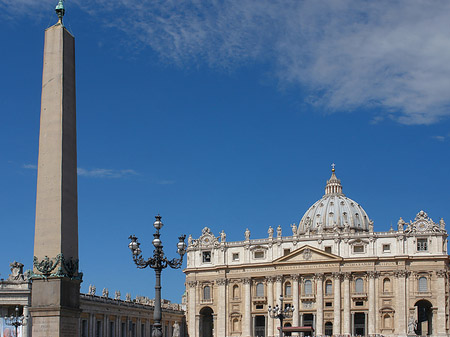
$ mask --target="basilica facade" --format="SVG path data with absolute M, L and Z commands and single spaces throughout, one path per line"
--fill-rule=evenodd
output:
M 243 241 L 227 242 L 225 232 L 214 234 L 206 226 L 197 240 L 190 236 L 187 252 L 186 284 L 187 322 L 190 337 L 261 336 L 277 336 L 279 332 L 279 319 L 269 318 L 268 309 L 280 303 L 280 295 L 284 302 L 283 307 L 289 305 L 295 308 L 292 318 L 283 320 L 283 327 L 311 327 L 317 336 L 336 335 L 402 336 L 415 335 L 449 336 L 449 257 L 447 253 L 447 235 L 444 219 L 434 222 L 423 210 L 406 222 L 401 217 L 395 227 L 386 232 L 375 232 L 373 223 L 360 205 L 343 194 L 342 186 L 333 167 L 331 178 L 326 182 L 325 195 L 308 209 L 298 224 L 292 224 L 287 236 L 283 235 L 281 225 L 276 228 L 269 227 L 267 238 L 250 239 L 250 231 L 246 229 Z

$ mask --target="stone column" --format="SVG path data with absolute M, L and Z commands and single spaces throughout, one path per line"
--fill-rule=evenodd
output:
M 295 274 L 291 275 L 292 281 L 292 291 L 293 305 L 295 309 L 295 310 L 293 314 L 293 326 L 299 326 L 299 290 L 299 275 Z M 296 332 L 294 335 L 298 335 Z
M 276 293 L 275 304 L 281 305 L 280 304 L 279 299 L 280 297 L 283 293 L 283 286 L 282 284 L 283 280 L 283 276 L 279 275 L 277 276 L 276 277 Z M 279 323 L 280 323 L 278 319 L 276 321 L 275 319 L 274 335 L 275 335 L 279 332 L 278 327 L 280 327 Z
M 341 334 L 341 280 L 341 273 L 336 272 L 338 273 L 333 273 L 334 283 L 334 312 L 333 333 L 335 335 L 337 335 Z
M 395 293 L 396 299 L 395 318 L 395 334 L 398 336 L 406 336 L 407 331 L 406 320 L 406 292 L 405 294 L 406 286 L 406 282 L 407 270 L 400 270 L 395 273 L 397 284 L 397 290 Z
M 440 270 L 436 272 L 437 280 L 437 289 L 429 289 L 438 293 L 443 295 L 437 296 L 437 324 L 436 329 L 437 335 L 443 336 L 446 335 L 446 312 L 445 289 L 445 279 L 447 274 L 445 270 Z
M 323 315 L 323 286 L 324 274 L 322 273 L 317 273 L 315 276 L 317 284 L 316 305 L 316 336 L 320 336 L 324 335 L 323 326 L 324 328 Z
M 227 323 L 226 314 L 226 303 L 228 302 L 226 299 L 226 291 L 227 279 L 222 278 L 217 280 L 218 290 L 218 297 L 215 302 L 217 303 L 217 323 L 215 331 L 217 336 L 227 336 L 226 327 Z
M 29 329 L 31 326 L 31 321 L 28 317 L 29 312 L 28 308 L 29 309 L 27 305 L 24 305 L 23 308 L 23 316 L 25 317 L 23 322 L 26 324 L 22 327 L 23 335 L 23 337 L 28 337 L 29 335 Z
M 41 111 L 37 181 L 34 251 L 33 286 L 31 306 L 29 310 L 33 320 L 32 329 L 32 337 L 70 337 L 79 335 L 79 325 L 80 311 L 79 304 L 81 275 L 78 271 L 78 232 L 76 120 L 75 73 L 75 39 L 65 28 L 61 21 L 45 30 L 44 59 L 42 82 Z
M 375 334 L 375 301 L 375 287 L 374 282 L 375 276 L 375 272 L 371 271 L 369 271 L 368 273 L 367 271 L 368 281 L 368 331 L 368 335 L 371 336 Z
M 198 281 L 188 281 L 187 283 L 189 288 L 188 289 L 188 308 L 189 312 L 188 323 L 188 333 L 190 337 L 196 337 L 198 336 L 199 328 L 197 320 L 196 303 L 196 296 L 197 288 L 196 290 L 197 282 Z
M 267 291 L 267 297 L 268 301 L 267 302 L 269 306 L 274 307 L 273 290 L 273 284 L 274 278 L 269 276 L 270 277 L 266 277 Z M 267 315 L 267 319 L 268 325 L 267 323 L 268 329 L 267 327 L 268 333 L 266 334 L 270 335 L 273 335 L 274 329 L 274 323 L 273 325 L 274 320 L 268 316 Z
M 348 336 L 351 335 L 351 322 L 350 307 L 351 309 L 350 300 L 350 285 L 351 273 L 346 272 L 348 273 L 344 273 L 344 283 L 343 281 L 344 286 L 343 303 L 344 308 L 343 313 L 343 331 L 344 335 Z
M 252 326 L 251 305 L 251 278 L 243 278 L 244 301 L 243 323 L 242 329 L 243 333 L 243 337 L 249 337 L 251 336 Z

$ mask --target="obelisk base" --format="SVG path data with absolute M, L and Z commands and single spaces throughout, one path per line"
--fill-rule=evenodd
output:
M 34 279 L 32 286 L 32 307 L 29 309 L 32 317 L 32 337 L 79 337 L 80 321 L 79 296 L 80 280 L 72 280 L 65 278 L 53 278 L 51 279 Z

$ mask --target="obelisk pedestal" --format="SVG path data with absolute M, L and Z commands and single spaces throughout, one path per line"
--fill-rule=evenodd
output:
M 63 5 L 61 0 L 57 7 L 57 12 L 60 17 L 60 22 L 46 30 L 45 37 L 40 129 L 35 230 L 33 282 L 32 287 L 32 304 L 30 311 L 32 318 L 32 337 L 79 337 L 79 318 L 80 314 L 79 303 L 80 284 L 82 275 L 78 271 L 78 232 L 76 122 L 75 71 L 75 57 L 74 38 L 62 25 Z

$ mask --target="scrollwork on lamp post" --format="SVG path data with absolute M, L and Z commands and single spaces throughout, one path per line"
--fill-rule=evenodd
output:
M 181 235 L 177 244 L 177 252 L 180 256 L 180 258 L 175 258 L 171 260 L 167 259 L 164 255 L 162 242 L 160 238 L 160 230 L 163 226 L 160 215 L 155 216 L 156 220 L 153 225 L 157 232 L 153 234 L 154 238 L 152 242 L 155 248 L 153 252 L 153 257 L 151 257 L 146 260 L 141 256 L 142 252 L 140 248 L 140 244 L 137 237 L 131 234 L 129 238 L 131 241 L 128 246 L 132 253 L 132 257 L 134 262 L 138 268 L 142 269 L 149 267 L 155 270 L 156 279 L 155 282 L 155 298 L 154 321 L 152 337 L 163 337 L 161 321 L 162 317 L 161 308 L 161 271 L 168 266 L 172 268 L 177 269 L 182 266 L 183 258 L 186 251 L 185 235 Z
M 283 296 L 281 295 L 279 299 L 280 299 L 280 306 L 278 306 L 278 304 L 273 308 L 269 305 L 268 311 L 269 317 L 275 319 L 279 319 L 280 322 L 280 326 L 279 337 L 283 337 L 283 320 L 286 318 L 292 318 L 295 309 L 294 307 L 289 305 L 285 308 L 283 310 Z

